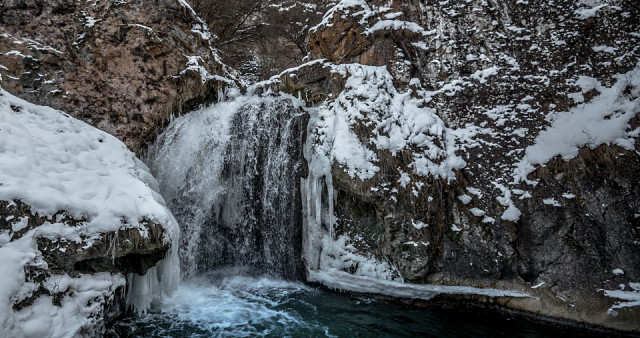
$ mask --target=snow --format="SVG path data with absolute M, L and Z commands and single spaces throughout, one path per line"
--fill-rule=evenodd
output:
M 546 282 L 542 282 L 536 285 L 531 287 L 532 289 L 536 289 L 542 287 L 545 283 L 546 285 Z
M 369 35 L 378 31 L 385 30 L 405 30 L 413 32 L 417 34 L 425 35 L 427 34 L 424 29 L 419 25 L 413 22 L 404 21 L 396 20 L 381 20 L 376 23 L 365 31 L 365 35 Z
M 13 232 L 17 232 L 22 230 L 28 226 L 28 223 L 29 217 L 25 216 L 26 217 L 21 217 L 19 222 L 13 223 L 12 224 L 12 230 Z
M 486 83 L 488 78 L 491 76 L 497 75 L 498 71 L 500 68 L 496 66 L 494 66 L 483 70 L 479 70 L 473 73 L 470 77 L 471 78 L 477 80 L 481 83 Z
M 473 208 L 469 210 L 473 215 L 478 217 L 485 216 L 486 213 L 482 210 L 478 208 Z
M 612 271 L 613 274 L 618 276 L 623 275 L 624 275 L 624 271 L 621 269 L 617 268 L 613 270 Z
M 164 200 L 152 187 L 156 184 L 148 169 L 121 141 L 106 133 L 98 130 L 59 111 L 46 107 L 34 105 L 15 97 L 0 88 L 0 183 L 0 200 L 20 200 L 29 205 L 33 211 L 43 215 L 52 215 L 63 209 L 75 219 L 86 219 L 88 223 L 79 228 L 84 235 L 91 235 L 118 230 L 122 225 L 122 218 L 133 227 L 141 227 L 137 221 L 144 217 L 161 224 L 175 225 L 169 229 L 165 240 L 169 241 L 173 231 L 178 231 L 177 225 L 172 223 L 170 213 L 164 206 Z
M 325 158 L 325 163 L 338 162 L 352 178 L 357 177 L 363 181 L 372 178 L 379 171 L 377 150 L 388 150 L 394 155 L 409 147 L 416 147 L 423 150 L 414 152 L 414 161 L 410 165 L 414 174 L 422 176 L 434 176 L 450 180 L 456 178 L 453 170 L 463 168 L 466 163 L 456 155 L 455 138 L 437 115 L 435 109 L 422 107 L 422 101 L 411 97 L 411 91 L 404 93 L 398 92 L 393 85 L 393 79 L 385 67 L 366 66 L 356 64 L 332 65 L 333 71 L 342 74 L 349 74 L 344 91 L 334 100 L 318 108 L 321 117 L 312 129 L 312 134 L 316 141 L 314 152 Z M 363 144 L 353 130 L 356 125 L 371 128 L 374 135 L 369 144 Z
M 412 226 L 416 229 L 420 230 L 428 227 L 429 225 L 420 221 L 416 221 L 412 220 Z
M 617 48 L 615 48 L 610 46 L 606 46 L 602 45 L 604 46 L 598 46 L 592 47 L 593 51 L 596 52 L 603 52 L 612 54 L 616 54 Z
M 37 288 L 36 283 L 25 283 L 25 266 L 47 267 L 36 246 L 37 229 L 29 231 L 25 236 L 12 242 L 6 243 L 0 248 L 0 267 L 4 273 L 0 280 L 0 336 L 7 337 L 72 337 L 79 333 L 81 329 L 95 327 L 99 324 L 103 301 L 113 297 L 115 290 L 125 284 L 125 279 L 120 275 L 114 275 L 107 273 L 99 273 L 91 275 L 82 274 L 76 278 L 72 278 L 67 275 L 51 275 L 43 282 L 43 286 L 51 295 L 44 295 L 37 298 L 34 303 L 18 311 L 13 310 L 12 305 L 30 296 Z M 60 306 L 53 304 L 53 297 L 59 298 Z
M 97 22 L 101 21 L 101 19 L 96 19 L 90 16 L 85 16 L 85 20 L 86 20 L 85 26 L 90 28 L 94 26 Z
M 521 216 L 521 212 L 514 204 L 510 204 L 508 208 L 504 212 L 501 217 L 501 219 L 508 221 L 517 222 Z
M 634 291 L 612 290 L 603 290 L 605 295 L 606 296 L 612 298 L 619 299 L 622 300 L 617 302 L 609 309 L 608 313 L 613 315 L 617 315 L 616 309 L 631 307 L 635 307 L 640 306 L 640 283 L 629 283 L 633 290 Z
M 601 5 L 591 8 L 580 8 L 574 11 L 575 15 L 577 15 L 579 19 L 584 20 L 589 19 L 587 18 L 595 17 L 600 9 L 604 8 L 608 6 L 608 4 L 601 4 Z
M 468 195 L 465 194 L 463 195 L 458 196 L 458 198 L 464 205 L 468 204 L 472 201 L 472 197 L 471 197 Z
M 398 183 L 400 183 L 403 188 L 406 188 L 407 186 L 411 181 L 409 174 L 408 175 L 405 171 L 404 173 L 399 167 L 398 170 L 401 175 L 401 177 L 398 181 Z
M 202 57 L 198 56 L 190 56 L 184 55 L 187 59 L 186 68 L 179 74 L 183 74 L 189 71 L 193 71 L 199 74 L 201 78 L 203 84 L 210 80 L 215 80 L 228 83 L 232 86 L 236 84 L 231 80 L 227 78 L 217 75 L 211 75 L 202 64 L 206 64 Z
M 318 30 L 320 27 L 329 26 L 331 25 L 330 21 L 337 13 L 354 10 L 355 9 L 360 9 L 360 11 L 352 15 L 361 16 L 367 17 L 373 15 L 373 11 L 371 7 L 367 4 L 365 0 L 342 0 L 337 4 L 333 7 L 328 10 L 324 16 L 322 21 L 317 25 L 309 30 L 312 32 Z
M 524 158 L 517 164 L 514 174 L 515 181 L 527 181 L 526 176 L 535 170 L 535 165 L 541 165 L 546 163 L 556 156 L 560 156 L 565 160 L 570 160 L 577 156 L 579 149 L 584 146 L 594 149 L 603 144 L 614 144 L 626 149 L 633 150 L 635 141 L 633 133 L 626 131 L 629 127 L 629 122 L 640 110 L 640 63 L 635 69 L 625 74 L 615 75 L 616 83 L 611 87 L 605 87 L 592 78 L 582 77 L 575 83 L 582 87 L 582 94 L 594 88 L 601 93 L 589 102 L 580 104 L 568 112 L 559 113 L 551 117 L 551 125 L 537 136 L 534 144 L 526 148 Z
M 87 249 L 100 234 L 126 228 L 138 229 L 143 237 L 148 234 L 148 228 L 138 221 L 145 218 L 165 226 L 165 242 L 177 243 L 179 228 L 156 189 L 157 184 L 146 166 L 116 138 L 51 108 L 28 103 L 0 89 L 0 201 L 20 200 L 30 206 L 33 212 L 42 216 L 51 215 L 63 210 L 80 223 L 73 227 L 52 219 L 12 240 L 13 233 L 3 233 L 0 243 L 1 268 L 4 273 L 0 278 L 0 336 L 74 336 L 84 326 L 92 326 L 100 317 L 102 306 L 97 300 L 111 297 L 116 288 L 124 284 L 124 276 L 105 274 L 81 275 L 73 278 L 66 276 L 51 276 L 43 283 L 61 294 L 61 306 L 52 305 L 52 296 L 40 296 L 34 304 L 16 312 L 11 305 L 28 295 L 33 285 L 25 282 L 24 270 L 28 266 L 47 268 L 35 243 L 39 237 L 79 242 Z M 168 256 L 145 276 L 129 276 L 130 299 L 136 299 L 135 310 L 144 311 L 153 300 L 170 294 L 179 280 L 179 268 L 177 264 L 177 252 L 173 245 Z M 28 217 L 13 220 L 12 232 L 27 229 Z M 148 295 L 135 294 L 135 289 L 145 283 L 150 291 Z
M 481 190 L 480 190 L 476 188 L 471 187 L 467 187 L 466 190 L 471 194 L 478 197 L 478 198 L 482 198 L 483 194 L 482 194 Z
M 543 199 L 543 204 L 548 205 L 554 206 L 557 207 L 561 207 L 562 205 L 562 204 L 553 198 L 546 198 L 548 199 Z

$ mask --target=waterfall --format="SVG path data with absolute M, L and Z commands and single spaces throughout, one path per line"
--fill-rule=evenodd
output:
M 263 96 L 240 96 L 185 115 L 174 120 L 150 150 L 147 160 L 160 185 L 160 190 L 181 227 L 179 252 L 183 277 L 189 277 L 225 266 L 243 266 L 260 273 L 291 279 L 303 278 L 302 251 L 302 214 L 301 177 L 306 176 L 307 166 L 303 153 L 308 116 L 292 99 L 269 95 Z

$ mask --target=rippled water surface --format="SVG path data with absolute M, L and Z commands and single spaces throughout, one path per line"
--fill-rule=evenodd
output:
M 521 319 L 509 319 L 495 313 L 469 312 L 458 312 L 428 309 L 418 309 L 398 304 L 375 300 L 365 297 L 333 292 L 299 283 L 263 278 L 240 276 L 227 276 L 219 273 L 184 282 L 172 300 L 145 315 L 129 317 L 119 322 L 112 332 L 111 336 L 128 337 L 243 337 L 249 336 L 298 337 L 389 337 L 401 336 L 462 337 L 520 337 L 587 336 L 585 332 L 567 328 L 537 325 Z

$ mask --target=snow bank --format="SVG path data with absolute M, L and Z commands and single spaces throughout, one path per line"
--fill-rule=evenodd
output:
M 81 221 L 75 228 L 53 219 L 17 238 L 9 231 L 5 231 L 0 237 L 0 254 L 3 274 L 0 278 L 0 327 L 3 336 L 73 336 L 80 328 L 94 320 L 99 307 L 93 300 L 97 297 L 111 297 L 116 287 L 123 285 L 123 276 L 106 274 L 84 275 L 78 278 L 58 277 L 56 291 L 64 295 L 60 306 L 52 306 L 50 297 L 39 297 L 33 305 L 18 312 L 13 311 L 12 304 L 27 296 L 24 270 L 28 265 L 46 269 L 46 264 L 36 246 L 36 238 L 43 237 L 82 243 L 88 248 L 101 234 L 125 228 L 138 229 L 143 237 L 148 235 L 147 228 L 139 222 L 143 217 L 165 227 L 165 241 L 177 243 L 179 228 L 157 191 L 157 183 L 145 165 L 117 139 L 61 112 L 50 108 L 31 104 L 0 89 L 0 201 L 20 200 L 31 207 L 34 214 L 51 215 L 64 210 L 69 216 Z M 169 294 L 176 286 L 179 279 L 176 250 L 171 249 L 167 258 L 145 276 L 130 276 L 130 300 L 136 299 L 135 308 L 144 312 L 154 298 Z M 133 291 L 148 287 L 148 294 L 137 294 Z
M 144 216 L 155 222 L 169 225 L 166 241 L 179 229 L 174 224 L 161 196 L 153 190 L 157 184 L 144 164 L 117 139 L 63 113 L 47 107 L 33 105 L 15 97 L 0 88 L 0 200 L 21 200 L 41 215 L 52 215 L 62 209 L 75 219 L 87 219 L 87 224 L 81 227 L 81 233 L 88 236 L 118 230 L 122 225 L 123 219 L 133 227 L 140 226 L 138 222 Z

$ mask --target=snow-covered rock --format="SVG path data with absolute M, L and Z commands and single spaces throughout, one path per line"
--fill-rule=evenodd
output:
M 82 334 L 96 335 L 104 328 L 106 315 L 112 302 L 127 287 L 127 302 L 139 311 L 144 311 L 153 300 L 169 295 L 176 286 L 179 279 L 176 250 L 172 246 L 179 236 L 179 227 L 156 190 L 157 184 L 144 164 L 118 139 L 52 108 L 30 104 L 0 89 L 0 264 L 4 273 L 0 277 L 0 336 L 31 337 L 37 336 L 66 337 Z

